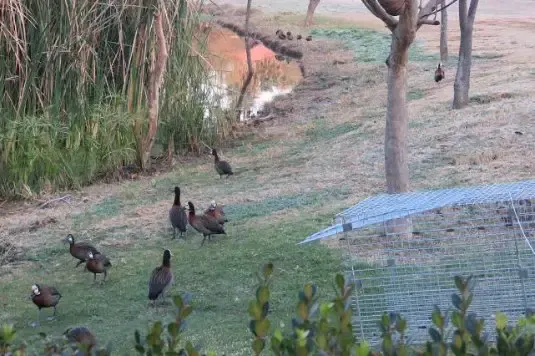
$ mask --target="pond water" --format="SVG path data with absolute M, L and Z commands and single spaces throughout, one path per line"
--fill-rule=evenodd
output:
M 240 37 L 231 31 L 214 25 L 209 33 L 208 40 L 208 52 L 207 61 L 211 67 L 211 90 L 213 95 L 219 98 L 220 106 L 224 109 L 231 109 L 236 101 L 247 74 L 247 63 L 244 39 Z M 274 52 L 260 43 L 256 43 L 251 49 L 251 57 L 254 68 L 254 76 L 250 84 L 244 103 L 244 111 L 240 119 L 244 121 L 251 118 L 264 115 L 264 106 L 273 100 L 276 96 L 290 93 L 295 86 L 303 79 L 298 64 L 294 61 L 281 60 Z

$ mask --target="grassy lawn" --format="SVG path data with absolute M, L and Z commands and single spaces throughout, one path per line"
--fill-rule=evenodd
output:
M 334 274 L 342 270 L 342 252 L 319 244 L 297 246 L 297 242 L 330 224 L 334 214 L 368 196 L 384 190 L 383 140 L 386 102 L 385 61 L 389 43 L 384 34 L 358 28 L 353 24 L 317 17 L 314 38 L 305 54 L 310 77 L 291 94 L 276 99 L 278 120 L 272 125 L 261 126 L 252 137 L 234 142 L 232 148 L 221 147 L 222 158 L 229 160 L 237 174 L 219 180 L 209 156 L 180 163 L 171 172 L 138 181 L 88 187 L 73 195 L 73 202 L 60 202 L 48 210 L 26 205 L 0 220 L 0 236 L 22 251 L 15 265 L 0 267 L 0 322 L 14 322 L 21 338 L 37 337 L 37 331 L 58 335 L 68 327 L 82 325 L 88 326 L 102 343 L 111 342 L 119 355 L 132 354 L 134 329 L 144 332 L 151 321 L 172 318 L 173 307 L 147 308 L 148 281 L 151 270 L 160 264 L 164 248 L 169 248 L 173 254 L 171 262 L 175 277 L 172 293 L 190 292 L 195 306 L 185 336 L 206 351 L 213 350 L 219 354 L 250 355 L 251 336 L 248 327 L 247 305 L 255 290 L 255 274 L 264 263 L 271 261 L 276 265 L 272 299 L 272 326 L 289 325 L 295 309 L 298 291 L 304 283 L 312 281 L 319 285 L 321 298 L 331 297 Z M 474 105 L 457 112 L 450 111 L 455 59 L 450 61 L 446 79 L 438 87 L 432 79 L 437 51 L 418 41 L 411 52 L 408 98 L 410 102 L 409 153 L 412 189 L 518 180 L 531 177 L 533 162 L 524 160 L 535 148 L 532 139 L 519 140 L 514 131 L 534 132 L 533 111 L 532 76 L 512 80 L 503 68 L 513 56 L 490 55 L 483 40 L 476 38 L 472 88 Z M 202 236 L 190 229 L 185 240 L 173 240 L 167 214 L 172 202 L 174 185 L 181 186 L 183 205 L 191 200 L 202 212 L 212 199 L 223 205 L 230 221 L 226 226 L 227 236 L 220 236 L 200 247 Z M 76 262 L 61 241 L 69 232 L 80 240 L 91 241 L 113 264 L 105 284 L 93 284 L 93 276 L 81 267 L 74 269 Z M 26 297 L 35 283 L 55 285 L 62 294 L 56 322 L 43 320 L 39 329 L 28 327 L 37 315 L 37 309 Z M 58 221 L 36 230 L 28 230 L 28 223 L 53 217 Z M 292 17 L 280 15 L 268 21 L 293 24 Z M 532 61 L 513 64 L 535 74 Z M 436 38 L 422 31 L 422 39 L 436 42 Z M 340 66 L 332 63 L 343 57 Z
M 219 179 L 209 164 L 204 166 L 209 170 L 195 174 L 199 167 L 188 166 L 152 180 L 124 184 L 113 194 L 87 207 L 85 211 L 71 215 L 71 229 L 44 228 L 38 232 L 47 244 L 28 247 L 24 257 L 28 262 L 13 272 L 2 276 L 2 296 L 10 303 L 0 314 L 2 321 L 14 322 L 21 337 L 36 337 L 36 330 L 27 325 L 37 317 L 37 309 L 25 297 L 34 282 L 56 285 L 63 296 L 59 305 L 57 321 L 42 320 L 39 331 L 56 334 L 73 325 L 88 325 L 102 342 L 110 341 L 119 354 L 126 354 L 132 350 L 134 329 L 144 330 L 150 321 L 172 318 L 173 307 L 147 308 L 147 286 L 150 270 L 160 264 L 163 248 L 170 248 L 173 254 L 172 263 L 175 278 L 174 293 L 187 292 L 192 293 L 195 309 L 186 332 L 189 338 L 202 345 L 204 350 L 214 350 L 221 354 L 249 355 L 250 339 L 248 328 L 247 303 L 253 296 L 256 281 L 255 274 L 263 263 L 270 261 L 277 267 L 272 299 L 274 325 L 290 322 L 299 288 L 306 282 L 313 281 L 319 284 L 324 295 L 330 295 L 332 277 L 341 268 L 339 253 L 322 246 L 296 246 L 297 242 L 330 222 L 332 215 L 316 209 L 333 200 L 346 197 L 348 192 L 341 189 L 319 189 L 300 193 L 273 195 L 253 202 L 229 203 L 225 209 L 231 221 L 227 227 L 228 236 L 219 237 L 200 248 L 201 236 L 193 230 L 189 231 L 186 240 L 170 240 L 171 232 L 166 216 L 172 197 L 171 189 L 176 183 L 183 188 L 183 201 L 205 201 L 212 198 L 209 192 L 221 191 L 219 201 L 225 203 L 223 196 L 249 190 L 253 192 L 257 175 L 249 170 L 228 179 Z M 68 231 L 85 240 L 89 239 L 113 261 L 108 281 L 102 285 L 93 283 L 93 276 L 81 267 L 74 269 L 76 263 L 61 240 Z M 156 215 L 148 229 L 135 222 L 136 211 Z

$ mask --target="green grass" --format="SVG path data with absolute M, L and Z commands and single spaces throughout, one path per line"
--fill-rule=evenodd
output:
M 343 29 L 315 29 L 311 32 L 313 36 L 325 37 L 329 39 L 342 41 L 346 47 L 354 51 L 357 61 L 367 63 L 376 63 L 374 64 L 384 63 L 390 50 L 391 35 L 371 30 L 355 28 L 345 28 Z M 423 49 L 418 40 L 410 47 L 409 56 L 409 60 L 421 62 L 426 61 L 436 61 L 436 55 L 426 54 Z
M 409 101 L 422 99 L 423 98 L 425 97 L 425 91 L 421 89 L 411 89 L 407 94 L 407 98 Z
M 175 279 L 173 293 L 188 292 L 192 294 L 195 310 L 190 319 L 185 337 L 203 344 L 203 350 L 215 350 L 218 354 L 249 355 L 251 338 L 248 329 L 247 303 L 253 296 L 256 270 L 267 261 L 273 262 L 276 268 L 272 299 L 273 312 L 271 319 L 274 326 L 290 323 L 298 291 L 305 282 L 314 281 L 320 286 L 323 296 L 330 295 L 332 278 L 341 269 L 340 254 L 319 245 L 301 246 L 295 245 L 309 234 L 330 223 L 332 215 L 312 213 L 319 204 L 346 197 L 348 192 L 339 188 L 310 191 L 300 194 L 286 195 L 240 204 L 226 206 L 226 213 L 231 221 L 227 226 L 228 236 L 216 238 L 200 249 L 201 235 L 188 231 L 187 241 L 170 241 L 170 232 L 165 219 L 161 228 L 149 236 L 138 230 L 121 225 L 96 233 L 90 233 L 99 249 L 111 258 L 113 266 L 109 273 L 109 281 L 103 285 L 93 284 L 93 276 L 81 267 L 74 269 L 76 262 L 68 253 L 67 245 L 61 243 L 62 236 L 56 236 L 46 228 L 40 233 L 50 234 L 48 246 L 30 248 L 25 259 L 35 262 L 17 273 L 17 277 L 3 276 L 1 296 L 10 302 L 0 313 L 1 322 L 14 322 L 21 338 L 31 337 L 40 331 L 57 336 L 68 327 L 75 325 L 87 325 L 102 342 L 111 342 L 118 354 L 125 355 L 132 351 L 134 329 L 144 332 L 151 321 L 172 318 L 172 306 L 155 309 L 147 308 L 147 284 L 150 271 L 159 264 L 164 247 L 171 248 L 173 255 L 172 262 Z M 131 196 L 127 193 L 136 188 L 140 195 L 154 186 L 144 187 L 126 184 L 117 196 L 109 197 L 87 209 L 87 213 L 74 216 L 80 230 L 88 230 L 102 218 L 129 212 L 127 208 L 135 206 L 137 196 Z M 40 329 L 29 328 L 28 323 L 36 318 L 37 310 L 25 297 L 33 283 L 55 284 L 64 296 L 59 304 L 57 321 L 42 320 Z M 108 237 L 133 239 L 134 243 L 126 247 L 105 244 Z M 243 187 L 239 179 L 221 183 L 211 175 L 205 184 Z M 161 180 L 174 180 L 182 173 L 172 172 Z M 283 214 L 297 210 L 301 210 L 300 214 Z M 159 191 L 163 194 L 168 187 Z

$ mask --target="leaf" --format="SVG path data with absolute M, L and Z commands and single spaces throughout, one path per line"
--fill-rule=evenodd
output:
M 274 331 L 273 335 L 273 339 L 274 338 L 280 342 L 280 340 L 281 342 L 283 338 L 282 331 L 278 328 Z
M 356 356 L 368 356 L 369 354 L 369 345 L 367 341 L 363 341 L 355 348 L 356 354 Z
M 345 285 L 345 281 L 344 278 L 342 274 L 337 274 L 335 278 L 335 281 L 337 286 L 343 294 L 344 287 Z
M 179 328 L 177 323 L 175 322 L 171 322 L 173 323 L 169 323 L 167 327 L 169 334 L 175 337 L 179 334 Z
M 442 338 L 439 332 L 434 328 L 429 328 L 429 334 L 433 342 L 440 342 Z
M 173 301 L 176 307 L 180 309 L 183 305 L 184 304 L 181 296 L 179 295 L 177 295 L 173 297 Z
M 502 330 L 507 326 L 508 319 L 507 315 L 501 312 L 497 312 L 496 315 L 496 328 Z
M 462 327 L 463 323 L 462 317 L 459 312 L 455 311 L 452 314 L 452 322 L 455 327 L 460 328 Z
M 307 320 L 308 318 L 308 309 L 306 303 L 301 301 L 302 302 L 299 302 L 297 309 L 298 316 L 303 320 Z
M 407 320 L 400 317 L 397 321 L 396 324 L 396 331 L 398 331 L 400 333 L 404 332 L 407 328 Z
M 250 317 L 256 320 L 261 318 L 262 311 L 255 300 L 250 300 L 248 310 Z
M 453 293 L 451 297 L 453 306 L 459 310 L 462 310 L 462 301 L 459 295 L 455 293 Z
M 272 275 L 274 267 L 273 263 L 268 263 L 264 265 L 263 270 L 263 275 L 266 280 Z
M 262 305 L 268 301 L 270 296 L 270 292 L 268 287 L 264 286 L 262 286 L 257 289 L 257 291 L 256 296 L 261 305 Z
M 314 290 L 313 285 L 309 283 L 306 283 L 303 289 L 304 294 L 308 300 L 311 300 L 313 298 Z
M 257 322 L 255 326 L 256 336 L 260 338 L 264 338 L 267 334 L 269 330 L 270 326 L 270 322 L 268 319 L 264 319 L 262 320 Z
M 436 304 L 432 313 L 432 321 L 434 325 L 441 329 L 444 327 L 444 317 L 443 317 L 439 307 Z
M 251 332 L 252 332 L 255 337 L 259 336 L 256 333 L 256 328 L 257 320 L 250 320 L 249 324 L 249 328 Z
M 255 353 L 255 355 L 259 355 L 261 353 L 265 346 L 265 341 L 262 339 L 258 339 L 257 337 L 252 343 L 252 348 Z
M 180 315 L 182 319 L 184 319 L 188 317 L 192 312 L 193 311 L 193 307 L 191 305 L 187 305 L 181 310 Z
M 465 289 L 465 283 L 462 277 L 463 276 L 456 276 L 454 277 L 454 281 L 457 289 L 462 293 Z

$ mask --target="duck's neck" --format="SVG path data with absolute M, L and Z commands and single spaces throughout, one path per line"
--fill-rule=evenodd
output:
M 175 192 L 175 196 L 173 205 L 179 206 L 181 205 L 180 198 L 180 192 Z
M 170 257 L 168 256 L 164 256 L 163 259 L 162 265 L 169 268 L 170 266 Z
M 214 161 L 215 163 L 219 162 L 220 159 L 219 158 L 217 153 L 215 153 L 214 156 Z

